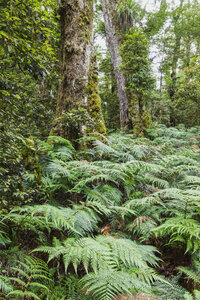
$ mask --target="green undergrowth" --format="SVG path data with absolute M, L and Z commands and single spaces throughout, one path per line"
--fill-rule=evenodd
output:
M 200 127 L 186 129 L 182 126 L 175 128 L 167 128 L 163 125 L 158 125 L 146 131 L 146 137 L 136 138 L 129 134 L 115 133 L 105 137 L 96 135 L 90 135 L 79 140 L 81 150 L 75 150 L 70 142 L 62 138 L 52 136 L 46 141 L 35 141 L 29 156 L 38 167 L 27 169 L 20 178 L 22 188 L 18 193 L 29 193 L 29 201 L 10 207 L 9 212 L 1 210 L 0 219 L 0 299 L 81 299 L 111 300 L 120 295 L 134 295 L 140 293 L 150 295 L 156 299 L 199 299 L 200 269 L 200 147 Z M 85 145 L 91 146 L 85 150 Z M 37 195 L 42 195 L 39 201 Z M 3 187 L 3 179 L 0 183 Z

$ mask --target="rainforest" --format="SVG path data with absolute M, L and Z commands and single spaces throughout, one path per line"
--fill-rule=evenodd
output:
M 7 300 L 200 300 L 200 4 L 199 0 L 25 0 L 0 0 L 0 299 Z

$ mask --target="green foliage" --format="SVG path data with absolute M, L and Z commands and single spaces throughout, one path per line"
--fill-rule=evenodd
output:
M 199 57 L 195 57 L 191 62 L 189 66 L 183 69 L 182 73 L 180 74 L 180 78 L 178 84 L 177 90 L 174 96 L 174 111 L 177 123 L 181 122 L 187 126 L 199 125 L 199 102 L 200 88 L 198 79 L 200 72 L 199 61 Z
M 200 278 L 199 274 L 200 270 L 199 253 L 196 253 L 198 254 L 194 256 L 192 262 L 192 266 L 191 268 L 185 267 L 179 267 L 179 270 L 185 274 L 188 280 L 192 281 L 194 290 L 193 292 L 193 296 L 191 293 L 187 292 L 186 292 L 184 296 L 185 298 L 183 299 L 194 300 L 195 300 L 199 298 L 200 293 L 199 288 Z
M 170 238 L 169 243 L 174 243 L 174 242 L 178 243 L 182 243 L 186 244 L 186 252 L 188 251 L 192 251 L 194 252 L 199 249 L 200 233 L 200 229 L 199 224 L 200 223 L 195 220 L 191 219 L 183 219 L 183 217 L 179 217 L 174 218 L 171 218 L 161 225 L 154 230 L 154 232 L 162 236 L 171 235 L 171 240 Z
M 143 128 L 146 127 L 146 128 L 150 127 L 150 121 L 147 108 L 148 107 L 147 100 L 149 95 L 149 91 L 153 89 L 153 85 L 154 81 L 150 73 L 150 62 L 148 58 L 149 47 L 148 46 L 149 42 L 142 30 L 137 28 L 131 28 L 128 33 L 124 35 L 124 41 L 121 47 L 122 64 L 121 67 L 123 71 L 126 76 L 127 84 L 127 90 L 129 94 L 130 108 L 130 112 L 132 127 L 135 127 L 136 131 L 143 132 Z
M 128 90 L 131 92 L 138 92 L 139 94 L 144 93 L 152 87 L 152 79 L 150 75 L 150 63 L 147 57 L 149 49 L 148 48 L 148 40 L 145 36 L 141 29 L 131 28 L 128 34 L 125 34 L 124 38 L 124 42 L 121 48 L 122 60 L 122 68 L 127 75 L 128 85 Z
M 132 0 L 123 0 L 119 2 L 118 3 L 118 13 L 117 11 L 118 17 L 117 15 L 117 20 L 120 24 L 120 28 L 122 32 L 126 32 L 136 23 L 141 20 L 142 10 L 140 6 L 136 1 Z
M 63 259 L 66 273 L 71 262 L 77 274 L 77 269 L 80 264 L 83 264 L 84 268 L 87 273 L 88 273 L 89 266 L 95 273 L 101 269 L 109 269 L 113 270 L 119 268 L 123 264 L 125 268 L 137 267 L 140 268 L 147 268 L 146 262 L 155 266 L 158 260 L 154 254 L 155 249 L 152 247 L 142 246 L 128 240 L 124 239 L 116 239 L 112 237 L 105 237 L 99 236 L 95 239 L 91 238 L 83 238 L 76 241 L 74 239 L 70 238 L 66 240 L 61 244 L 58 240 L 55 239 L 53 247 L 41 247 L 34 250 L 35 251 L 40 251 L 45 252 L 49 254 L 49 261 L 63 254 Z
M 51 282 L 52 282 L 50 274 L 47 266 L 45 262 L 37 258 L 28 256 L 24 258 L 24 261 L 20 261 L 18 267 L 13 267 L 12 269 L 15 275 L 14 277 L 9 277 L 10 281 L 16 283 L 18 286 L 13 285 L 13 290 L 6 295 L 11 299 L 23 299 L 26 297 L 31 297 L 35 299 L 41 299 L 43 295 L 50 292 L 49 288 L 51 287 Z
M 6 276 L 0 276 L 0 295 L 1 297 L 1 292 L 5 292 L 6 293 L 12 290 L 12 286 L 10 285 L 9 280 Z
M 199 299 L 199 260 L 198 253 L 200 238 L 200 177 L 199 154 L 200 140 L 199 115 L 199 13 L 197 0 L 190 5 L 183 2 L 175 9 L 163 0 L 159 12 L 147 14 L 132 0 L 119 2 L 115 20 L 121 33 L 121 43 L 122 69 L 127 79 L 127 91 L 130 101 L 131 131 L 134 127 L 135 135 L 117 132 L 105 137 L 105 127 L 98 119 L 102 120 L 98 89 L 97 68 L 93 68 L 87 88 L 89 93 L 88 104 L 90 111 L 80 108 L 69 111 L 51 124 L 55 111 L 58 81 L 58 48 L 59 42 L 57 1 L 51 0 L 46 1 L 30 0 L 24 1 L 10 0 L 1 2 L 0 55 L 1 59 L 0 78 L 0 114 L 2 118 L 0 125 L 0 258 L 0 299 L 38 299 L 59 300 L 89 299 L 111 300 L 118 296 L 142 293 L 161 299 Z M 110 58 L 108 54 L 100 63 L 100 95 L 103 101 L 103 110 L 107 126 L 111 129 L 119 128 L 119 103 L 117 95 L 117 86 Z M 160 91 L 154 89 L 149 56 L 149 41 L 158 45 L 162 52 Z M 169 128 L 156 124 L 151 127 L 150 111 L 154 119 L 170 124 L 170 112 L 178 128 Z M 189 293 L 180 284 L 188 288 L 186 279 L 190 279 Z M 93 132 L 86 136 L 85 125 Z M 195 127 L 188 129 L 179 123 Z M 101 34 L 105 31 L 101 21 Z M 93 130 L 98 130 L 103 134 L 96 134 Z M 166 275 L 165 279 L 157 273 Z M 174 255 L 173 262 L 169 253 Z M 138 138 L 138 132 L 144 137 Z M 68 136 L 68 140 L 59 136 Z M 45 140 L 51 130 L 51 135 Z
M 39 176 L 38 172 L 33 170 L 33 166 L 36 162 L 36 158 L 31 151 L 37 152 L 37 146 L 34 151 L 27 139 L 32 135 L 43 138 L 48 135 L 52 119 L 55 109 L 55 101 L 57 93 L 58 77 L 57 59 L 58 53 L 58 23 L 56 9 L 57 2 L 53 0 L 45 1 L 37 1 L 30 0 L 25 2 L 16 0 L 12 1 L 3 1 L 1 3 L 0 59 L 1 57 L 0 86 L 0 113 L 1 117 L 0 130 L 0 192 L 1 200 L 0 209 L 5 212 L 11 205 L 19 205 L 22 203 L 30 203 L 33 199 L 45 197 L 45 192 L 38 183 L 32 185 L 23 179 L 30 166 L 35 177 Z M 33 160 L 32 166 L 30 160 L 29 160 L 31 155 Z
M 117 296 L 119 294 L 126 294 L 130 295 L 131 294 L 136 290 L 145 291 L 143 292 L 149 291 L 147 286 L 146 288 L 143 282 L 141 285 L 141 281 L 130 274 L 127 273 L 122 271 L 115 271 L 103 270 L 96 274 L 91 273 L 91 274 L 86 275 L 82 280 L 84 287 L 88 289 L 88 292 L 92 292 L 93 296 L 94 294 L 95 299 L 102 300 L 110 300 Z
M 120 128 L 120 119 L 119 104 L 119 100 L 117 94 L 117 84 L 115 79 L 114 72 L 109 52 L 107 50 L 106 57 L 100 57 L 99 70 L 102 74 L 102 75 L 99 79 L 99 94 L 102 100 L 102 108 L 106 126 L 108 129 L 115 130 Z
M 29 148 L 31 157 L 37 161 L 36 166 L 40 163 L 41 175 L 41 185 L 46 192 L 47 197 L 45 203 L 41 204 L 34 203 L 13 208 L 10 212 L 1 216 L 1 245 L 3 249 L 0 254 L 4 258 L 2 268 L 6 272 L 0 273 L 3 289 L 3 284 L 9 285 L 8 277 L 18 277 L 9 273 L 12 267 L 22 269 L 16 261 L 22 261 L 19 257 L 19 248 L 26 252 L 32 250 L 37 257 L 42 257 L 49 265 L 53 282 L 51 286 L 39 280 L 39 284 L 44 284 L 50 291 L 48 295 L 49 299 L 96 299 L 111 299 L 120 294 L 134 294 L 139 292 L 164 298 L 167 288 L 169 299 L 180 299 L 178 290 L 183 300 L 185 292 L 176 282 L 169 283 L 156 273 L 159 268 L 166 249 L 177 250 L 184 248 L 183 256 L 197 254 L 199 246 L 199 179 L 200 173 L 198 152 L 200 131 L 199 126 L 186 130 L 182 124 L 177 128 L 166 128 L 163 124 L 153 128 L 146 133 L 152 138 L 135 138 L 131 135 L 115 133 L 107 137 L 92 135 L 79 139 L 82 144 L 89 143 L 91 148 L 77 151 L 68 140 L 55 136 L 50 136 L 46 142 L 42 141 L 38 143 L 38 149 L 34 150 L 36 146 L 31 139 L 23 141 L 23 145 Z M 37 180 L 29 167 L 26 180 L 29 185 Z M 24 293 L 23 284 L 19 290 L 17 283 L 9 293 Z M 43 299 L 36 289 L 28 286 L 27 292 L 34 293 L 39 299 Z M 24 284 L 28 284 L 25 275 L 24 279 L 20 277 Z M 22 244 L 25 237 L 28 241 L 25 245 Z M 20 245 L 18 249 L 12 247 L 16 245 Z M 36 158 L 39 153 L 39 162 Z
M 55 108 L 55 99 L 58 80 L 57 60 L 58 32 L 58 23 L 55 11 L 57 2 L 53 0 L 45 1 L 30 0 L 25 3 L 16 0 L 12 1 L 8 1 L 2 1 L 1 8 L 1 21 L 0 42 L 1 48 L 0 52 L 1 62 L 1 69 L 0 92 L 1 96 L 0 107 L 0 112 L 2 116 L 2 120 L 6 120 L 12 131 L 29 135 L 32 134 L 45 136 L 48 135 L 49 129 L 44 127 L 50 124 Z M 4 130 L 9 133 L 8 127 Z
M 180 275 L 178 276 L 176 276 L 169 280 L 168 283 L 164 282 L 155 282 L 154 287 L 155 285 L 155 292 L 158 298 L 163 300 L 168 299 L 173 299 L 180 300 L 184 299 L 184 296 L 187 290 L 180 285 L 179 286 Z

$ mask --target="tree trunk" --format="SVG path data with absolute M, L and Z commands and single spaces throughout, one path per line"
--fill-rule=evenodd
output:
M 115 16 L 116 18 L 117 1 L 115 0 L 102 0 L 102 5 L 104 17 L 106 36 L 108 47 L 111 57 L 112 62 L 117 83 L 119 102 L 120 100 L 120 122 L 121 128 L 124 128 L 127 124 L 129 120 L 129 116 L 128 107 L 129 107 L 128 98 L 126 92 L 126 82 L 125 77 L 122 70 L 120 70 L 121 62 L 122 60 L 120 54 L 120 39 L 117 33 L 118 33 L 119 30 L 117 30 Z
M 143 133 L 144 126 L 143 122 L 144 106 L 143 100 L 142 97 L 138 97 L 139 114 L 140 132 L 140 135 L 144 134 Z
M 172 102 L 173 104 L 174 99 L 175 92 L 176 92 L 177 72 L 178 61 L 180 57 L 181 39 L 182 38 L 179 27 L 177 25 L 181 16 L 183 4 L 183 0 L 181 0 L 180 5 L 177 10 L 175 15 L 173 17 L 174 26 L 175 42 L 173 53 L 172 63 L 171 76 L 171 83 L 169 91 L 169 94 Z M 175 122 L 173 109 L 173 105 L 172 103 L 170 115 L 170 124 L 171 126 L 175 126 Z
M 90 116 L 94 123 L 95 124 L 91 126 L 91 130 L 89 127 L 87 131 L 95 131 L 100 133 L 104 135 L 107 135 L 104 119 L 102 112 L 101 101 L 101 99 L 99 95 L 98 76 L 96 57 L 95 53 L 92 54 L 90 65 L 90 70 L 88 84 L 88 99 L 87 106 L 88 112 Z
M 59 88 L 56 117 L 57 118 L 63 117 L 63 114 L 72 110 L 75 111 L 80 109 L 80 107 L 86 107 L 87 103 L 87 88 L 91 55 L 93 36 L 93 19 L 94 15 L 93 0 L 62 0 L 60 8 L 61 34 L 61 57 L 60 68 L 61 72 L 60 76 L 61 80 Z M 61 127 L 57 126 L 57 134 L 66 137 L 64 132 Z

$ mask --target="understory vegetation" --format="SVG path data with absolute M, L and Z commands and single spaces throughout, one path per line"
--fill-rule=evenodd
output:
M 95 299 L 104 300 L 115 299 L 119 294 L 130 295 L 142 294 L 151 295 L 153 299 L 199 299 L 200 269 L 200 255 L 199 251 L 200 237 L 200 165 L 199 161 L 200 145 L 200 127 L 186 128 L 182 125 L 167 129 L 163 124 L 147 130 L 144 137 L 139 138 L 129 134 L 115 133 L 106 137 L 99 134 L 91 134 L 80 139 L 80 150 L 75 150 L 70 141 L 60 137 L 50 136 L 46 141 L 23 139 L 22 150 L 29 155 L 18 157 L 18 167 L 23 166 L 21 170 L 21 185 L 17 192 L 15 187 L 9 189 L 10 204 L 2 201 L 0 219 L 0 254 L 1 258 L 0 281 L 1 299 Z M 0 182 L 2 199 L 7 197 L 8 176 L 6 180 Z M 7 165 L 1 172 L 9 172 L 8 156 Z
M 200 300 L 200 294 L 200 0 L 159 0 L 155 1 L 125 0 L 1 0 L 0 9 L 0 300 Z

